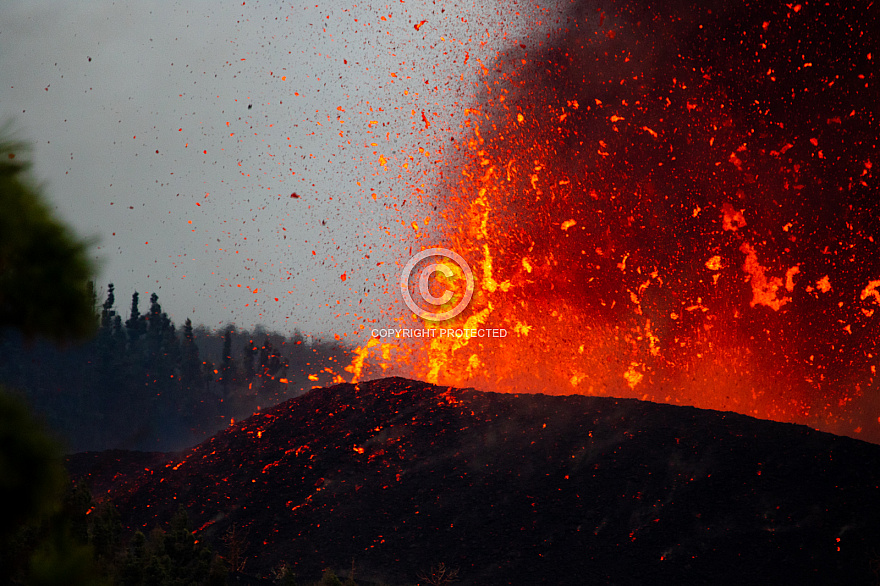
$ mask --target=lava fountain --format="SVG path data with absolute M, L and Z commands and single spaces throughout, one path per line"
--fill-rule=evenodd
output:
M 446 160 L 437 194 L 446 222 L 435 243 L 460 253 L 471 264 L 477 284 L 469 309 L 441 327 L 507 329 L 507 338 L 424 338 L 398 346 L 375 338 L 359 351 L 358 374 L 365 363 L 395 368 L 432 382 L 494 391 L 610 395 L 732 411 L 880 441 L 880 397 L 877 383 L 880 283 L 877 183 L 871 167 L 877 156 L 876 80 L 877 8 L 708 2 L 650 8 L 646 5 L 579 3 L 546 42 L 517 43 L 485 68 L 478 95 Z M 463 292 L 435 278 L 432 287 Z

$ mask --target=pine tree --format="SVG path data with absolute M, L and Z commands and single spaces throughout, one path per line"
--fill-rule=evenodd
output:
M 150 311 L 146 318 L 146 338 L 145 369 L 149 374 L 147 382 L 153 387 L 157 393 L 167 392 L 173 389 L 176 385 L 174 378 L 177 374 L 180 360 L 180 346 L 175 327 L 166 313 L 162 309 L 158 301 L 158 294 L 152 293 L 150 300 Z
M 242 376 L 244 380 L 249 386 L 250 389 L 254 380 L 256 372 L 255 367 L 254 360 L 256 356 L 256 348 L 252 339 L 244 345 L 242 360 Z
M 115 304 L 115 288 L 113 283 L 109 283 L 107 297 L 102 306 L 101 319 L 101 331 L 109 332 L 112 326 L 113 319 L 115 315 L 113 308 Z
M 232 325 L 227 325 L 223 337 L 223 346 L 221 362 L 221 369 L 220 373 L 222 386 L 224 390 L 224 398 L 229 398 L 236 376 L 232 347 L 233 341 L 234 329 Z
M 296 575 L 287 564 L 283 564 L 275 571 L 275 582 L 283 586 L 297 586 Z
M 131 307 L 128 320 L 124 323 L 127 339 L 127 349 L 124 355 L 124 362 L 122 370 L 126 388 L 124 393 L 125 399 L 120 405 L 121 410 L 120 415 L 122 420 L 130 427 L 132 422 L 145 422 L 149 420 L 154 408 L 154 401 L 155 395 L 150 387 L 152 380 L 150 372 L 149 350 L 145 338 L 147 327 L 146 316 L 139 312 L 139 294 L 135 291 L 132 295 Z
M 204 380 L 201 374 L 201 361 L 199 357 L 199 350 L 196 344 L 191 320 L 188 317 L 183 328 L 182 353 L 181 376 L 183 388 L 193 392 L 204 390 Z
M 143 582 L 143 576 L 146 565 L 148 561 L 147 542 L 144 533 L 140 531 L 136 531 L 130 541 L 122 571 L 119 577 L 119 583 L 124 586 L 140 586 Z
M 110 562 L 114 561 L 120 550 L 121 540 L 123 529 L 119 512 L 111 501 L 107 500 L 97 507 L 97 511 L 92 519 L 91 531 L 91 542 L 98 558 Z
M 321 580 L 318 584 L 320 586 L 343 586 L 342 582 L 332 570 L 326 569 L 323 574 Z
M 63 498 L 62 505 L 68 519 L 71 536 L 79 543 L 85 544 L 89 543 L 88 512 L 93 505 L 91 493 L 89 488 L 85 482 L 80 482 L 75 486 L 69 486 Z
M 179 382 L 179 380 L 182 358 L 182 354 L 180 340 L 174 323 L 170 321 L 167 315 L 163 314 L 163 318 L 167 321 L 164 329 L 164 333 L 162 343 L 162 351 L 165 365 L 163 367 L 166 373 L 173 376 L 176 380 L 175 382 Z
M 135 291 L 132 296 L 131 306 L 129 319 L 126 321 L 125 325 L 129 333 L 129 339 L 134 340 L 138 339 L 140 333 L 141 315 L 139 311 L 139 293 Z
M 100 326 L 97 339 L 99 368 L 99 376 L 103 383 L 109 383 L 110 374 L 115 365 L 113 364 L 117 349 L 113 331 L 115 320 L 118 316 L 113 308 L 115 301 L 114 286 L 111 282 L 108 286 L 108 292 L 107 297 L 102 306 L 100 322 Z

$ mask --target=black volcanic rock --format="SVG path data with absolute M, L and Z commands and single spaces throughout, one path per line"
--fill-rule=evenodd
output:
M 147 452 L 123 450 L 106 450 L 102 451 L 81 452 L 67 456 L 65 460 L 65 465 L 70 475 L 75 479 L 88 478 L 91 493 L 99 498 L 122 480 L 137 476 L 143 472 L 163 465 L 168 462 L 170 455 L 160 452 Z
M 293 565 L 300 576 L 318 575 L 322 568 L 345 569 L 354 561 L 362 578 L 414 584 L 418 573 L 441 561 L 460 570 L 461 584 L 714 584 L 877 583 L 871 567 L 880 557 L 880 446 L 792 425 L 758 420 L 742 415 L 613 398 L 482 393 L 393 378 L 316 390 L 240 422 L 196 447 L 140 472 L 117 477 L 110 493 L 131 529 L 165 523 L 181 503 L 187 508 L 202 539 L 218 541 L 232 524 L 247 543 L 247 573 L 266 577 L 281 561 Z M 75 456 L 71 462 L 80 475 L 106 484 L 110 466 L 100 470 Z

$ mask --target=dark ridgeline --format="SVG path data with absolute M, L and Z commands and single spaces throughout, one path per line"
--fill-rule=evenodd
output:
M 650 323 L 662 352 L 637 358 L 645 367 L 644 393 L 653 381 L 663 388 L 654 397 L 672 396 L 689 403 L 701 400 L 701 389 L 715 384 L 710 374 L 695 390 L 688 380 L 704 358 L 720 357 L 716 364 L 731 380 L 756 380 L 753 388 L 731 389 L 729 405 L 751 405 L 756 394 L 776 412 L 818 422 L 880 441 L 877 417 L 880 380 L 873 370 L 880 351 L 880 308 L 870 283 L 880 278 L 880 215 L 878 211 L 878 136 L 880 7 L 877 3 L 829 2 L 567 0 L 540 4 L 547 29 L 514 32 L 476 80 L 483 94 L 468 105 L 481 113 L 465 116 L 481 133 L 455 137 L 460 154 L 446 148 L 443 160 L 452 195 L 465 199 L 450 211 L 451 222 L 468 227 L 481 187 L 490 201 L 494 275 L 522 275 L 521 258 L 548 260 L 551 269 L 530 276 L 536 286 L 510 289 L 495 316 L 522 302 L 574 307 L 579 314 L 625 331 Z M 725 359 L 725 349 L 746 354 L 742 368 Z M 722 261 L 717 271 L 704 264 L 716 255 Z M 789 300 L 774 311 L 767 299 Z M 559 223 L 571 220 L 577 224 L 563 233 Z M 549 5 L 566 13 L 557 19 Z
M 125 524 L 133 530 L 165 525 L 182 506 L 188 511 L 196 537 L 228 557 L 230 530 L 239 535 L 238 553 L 248 577 L 269 577 L 276 568 L 287 567 L 306 580 L 329 568 L 344 576 L 354 562 L 358 582 L 416 583 L 418 574 L 441 564 L 459 571 L 462 585 L 505 584 L 876 584 L 880 550 L 880 446 L 811 430 L 807 427 L 759 420 L 738 414 L 603 397 L 496 394 L 434 386 L 400 377 L 316 390 L 235 424 L 193 449 L 173 455 L 128 453 L 78 454 L 67 460 L 72 475 L 113 499 Z
M 188 317 L 181 331 L 162 309 L 157 293 L 150 296 L 148 309 L 142 313 L 139 293 L 133 293 L 127 319 L 116 311 L 116 291 L 112 283 L 99 310 L 97 333 L 91 340 L 61 349 L 41 339 L 28 345 L 17 331 L 10 330 L 0 333 L 0 383 L 23 394 L 66 444 L 69 452 L 118 448 L 168 452 L 194 445 L 231 422 L 308 390 L 315 384 L 328 384 L 333 378 L 323 369 L 345 363 L 350 350 L 338 344 L 308 343 L 298 331 L 289 337 L 257 328 L 252 332 L 238 330 L 232 324 L 217 332 L 194 326 Z M 319 383 L 309 379 L 308 375 L 319 375 Z

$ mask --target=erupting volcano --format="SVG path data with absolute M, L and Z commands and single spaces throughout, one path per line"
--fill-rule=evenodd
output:
M 441 325 L 421 321 L 409 311 L 402 327 L 506 328 L 504 338 L 431 337 L 420 340 L 369 340 L 351 370 L 361 377 L 391 369 L 438 384 L 473 386 L 482 390 L 622 396 L 736 412 L 880 441 L 880 403 L 877 377 L 880 291 L 880 252 L 877 195 L 876 55 L 880 22 L 876 6 L 720 2 L 628 3 L 579 2 L 544 36 L 508 40 L 510 48 L 482 67 L 479 90 L 458 135 L 438 146 L 445 162 L 433 195 L 446 220 L 410 250 L 440 245 L 463 255 L 473 270 L 477 285 L 467 311 Z M 432 281 L 432 291 L 448 288 L 460 299 L 463 281 Z
M 90 107 L 98 140 L 69 128 L 95 166 L 67 163 L 73 194 L 110 193 L 106 227 L 139 247 L 125 273 L 194 293 L 193 309 L 211 301 L 217 319 L 253 315 L 260 323 L 209 328 L 164 311 L 155 289 L 145 310 L 138 284 L 125 320 L 112 283 L 96 289 L 87 247 L 55 220 L 26 175 L 30 162 L 0 139 L 0 209 L 10 210 L 0 234 L 0 488 L 0 583 L 231 584 L 436 585 L 845 583 L 877 585 L 880 574 L 880 207 L 877 177 L 879 4 L 705 0 L 554 0 L 459 4 L 403 1 L 382 5 L 244 3 L 210 12 L 209 27 L 183 7 L 172 20 L 123 23 L 115 8 L 94 20 L 95 68 L 71 65 L 84 37 L 76 26 L 58 63 L 36 51 L 23 70 L 44 59 L 39 77 L 18 76 L 8 87 L 34 87 L 45 100 L 22 99 L 22 114 L 72 122 Z M 130 110 L 118 100 L 90 103 L 106 76 L 125 80 L 109 96 L 132 96 L 131 68 L 144 69 L 152 100 Z M 6 387 L 20 392 L 69 448 L 66 484 L 56 445 Z M 119 195 L 149 172 L 150 206 Z M 117 54 L 153 53 L 161 58 L 118 69 Z M 151 163 L 128 174 L 114 157 L 130 155 Z M 50 19 L 17 9 L 21 31 Z M 82 344 L 56 350 L 42 339 L 82 338 Z M 77 107 L 53 107 L 58 85 Z M 43 142 L 63 154 L 68 137 Z M 179 238 L 162 240 L 165 221 Z M 225 29 L 212 24 L 235 13 Z
M 601 397 L 498 394 L 435 386 L 398 377 L 315 390 L 238 423 L 189 451 L 168 455 L 115 452 L 73 455 L 69 463 L 73 475 L 114 500 L 129 528 L 147 531 L 166 522 L 180 506 L 189 511 L 198 539 L 216 543 L 226 556 L 222 537 L 237 530 L 247 576 L 267 578 L 279 565 L 289 564 L 307 584 L 325 568 L 354 569 L 360 583 L 414 584 L 418 573 L 439 562 L 460 571 L 461 584 L 616 584 L 871 583 L 880 537 L 878 446 L 793 425 L 762 421 L 736 414 Z

